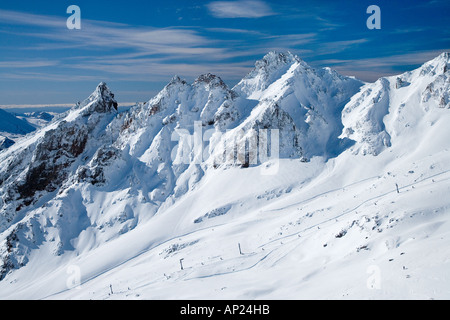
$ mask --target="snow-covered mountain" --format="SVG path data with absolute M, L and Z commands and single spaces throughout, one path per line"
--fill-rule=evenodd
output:
M 41 128 L 49 124 L 55 117 L 60 115 L 57 113 L 48 112 L 42 111 L 35 111 L 33 112 L 15 113 L 15 116 L 18 118 L 26 121 L 32 125 L 37 128 Z
M 14 144 L 14 141 L 6 137 L 2 136 L 0 136 L 0 151 L 1 151 L 8 148 Z
M 32 126 L 27 122 L 17 118 L 13 115 L 9 113 L 2 109 L 0 109 L 0 132 L 3 132 L 15 134 L 27 134 L 34 131 L 36 129 Z
M 16 117 L 12 114 L 0 108 L 0 151 L 10 147 L 10 146 L 14 144 L 15 140 L 20 137 L 36 130 L 33 126 L 26 121 Z
M 145 298 L 253 298 L 448 298 L 448 238 L 450 234 L 450 208 L 449 95 L 449 56 L 446 52 L 414 71 L 368 83 L 344 76 L 328 68 L 314 69 L 294 54 L 271 52 L 255 64 L 255 68 L 237 85 L 230 89 L 217 75 L 204 74 L 190 84 L 176 75 L 155 98 L 118 114 L 114 95 L 103 82 L 89 97 L 63 116 L 0 153 L 0 298 Z
M 421 67 L 413 71 L 397 76 L 382 78 L 374 83 L 366 84 L 352 99 L 345 107 L 342 118 L 345 128 L 342 136 L 358 141 L 353 151 L 376 155 L 391 146 L 391 142 L 399 136 L 415 136 L 408 131 L 414 132 L 418 130 L 417 126 L 423 118 L 434 114 L 436 108 L 450 108 L 449 91 L 449 85 L 450 81 L 448 72 L 449 54 L 445 53 L 426 63 Z
M 257 62 L 255 68 L 240 82 L 234 87 L 235 91 L 250 99 L 257 99 L 262 102 L 261 105 L 270 106 L 276 105 L 283 111 L 289 115 L 298 133 L 299 144 L 306 157 L 319 156 L 334 156 L 342 151 L 342 147 L 348 142 L 338 138 L 342 131 L 341 113 L 344 106 L 354 94 L 358 92 L 363 83 L 353 78 L 343 76 L 328 68 L 315 70 L 298 57 L 290 53 L 282 54 L 271 52 L 261 60 Z

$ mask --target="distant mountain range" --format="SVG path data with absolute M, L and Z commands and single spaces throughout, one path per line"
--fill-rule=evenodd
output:
M 19 119 L 13 115 L 1 109 L 0 110 L 0 132 L 5 132 L 15 134 L 23 134 L 21 135 L 27 134 L 34 131 L 36 129 L 32 126 L 27 122 L 23 120 Z

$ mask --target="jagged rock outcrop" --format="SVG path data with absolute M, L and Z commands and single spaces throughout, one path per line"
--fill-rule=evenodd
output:
M 117 111 L 118 107 L 118 102 L 114 99 L 114 95 L 103 81 L 97 87 L 95 91 L 86 99 L 82 102 L 77 103 L 75 109 L 79 109 L 82 110 L 82 115 L 87 116 L 91 115 L 95 113 L 103 113 L 112 112 L 113 110 Z
M 283 53 L 272 51 L 259 60 L 255 63 L 255 68 L 232 89 L 242 96 L 252 99 L 256 99 L 259 100 L 264 91 L 273 83 L 286 73 L 292 65 L 304 63 L 299 57 L 289 52 Z

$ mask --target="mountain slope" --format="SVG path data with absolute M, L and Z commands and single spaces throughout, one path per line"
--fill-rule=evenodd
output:
M 29 139 L 23 139 L 0 155 L 3 164 L 0 170 L 1 194 L 1 215 L 0 228 L 3 237 L 6 236 L 1 249 L 2 256 L 1 277 L 10 270 L 24 265 L 27 261 L 27 252 L 45 240 L 46 228 L 42 221 L 38 221 L 33 210 L 40 207 L 45 208 L 47 202 L 59 192 L 70 173 L 95 151 L 104 136 L 105 127 L 115 115 L 117 104 L 105 84 L 101 83 L 90 97 L 74 109 L 66 117 L 39 131 Z M 57 251 L 68 244 L 62 241 L 57 244 Z M 67 238 L 62 228 L 60 235 Z M 70 208 L 66 214 L 74 214 Z M 74 217 L 77 219 L 77 210 Z
M 0 154 L 1 233 L 0 238 L 1 273 L 0 294 L 1 298 L 166 299 L 212 299 L 389 298 L 448 298 L 448 238 L 450 234 L 450 172 L 448 88 L 448 54 L 443 54 L 414 71 L 368 84 L 338 74 L 328 68 L 314 69 L 292 54 L 268 53 L 238 85 L 231 89 L 218 77 L 210 74 L 202 75 L 191 84 L 175 76 L 155 98 L 118 115 L 114 96 L 102 82 L 92 95 L 60 119 Z
M 6 137 L 0 136 L 0 151 L 1 151 L 8 148 L 14 144 L 14 141 Z
M 1 109 L 0 110 L 0 132 L 15 134 L 19 134 L 23 135 L 35 131 L 35 128 L 25 121 L 17 118 L 13 115 Z
M 0 109 L 0 151 L 8 148 L 14 144 L 16 140 L 22 136 L 37 130 L 26 121 L 18 118 L 6 111 Z
M 448 100 L 449 84 L 449 53 L 444 53 L 415 70 L 401 75 L 378 79 L 375 83 L 366 84 L 352 99 L 345 107 L 343 111 L 343 121 L 345 128 L 342 137 L 346 137 L 358 142 L 353 151 L 365 154 L 378 154 L 390 146 L 398 136 L 406 137 L 411 135 L 407 132 L 421 130 L 417 127 L 427 117 L 431 127 L 435 122 L 436 108 L 450 108 Z M 407 145 L 414 144 L 413 140 L 409 140 Z M 424 132 L 428 131 L 428 125 L 425 125 Z

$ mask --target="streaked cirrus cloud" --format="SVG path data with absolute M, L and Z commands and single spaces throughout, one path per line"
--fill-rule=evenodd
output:
M 214 1 L 208 4 L 207 6 L 212 15 L 218 18 L 259 18 L 276 14 L 268 4 L 262 1 L 256 0 L 240 0 L 238 1 Z

